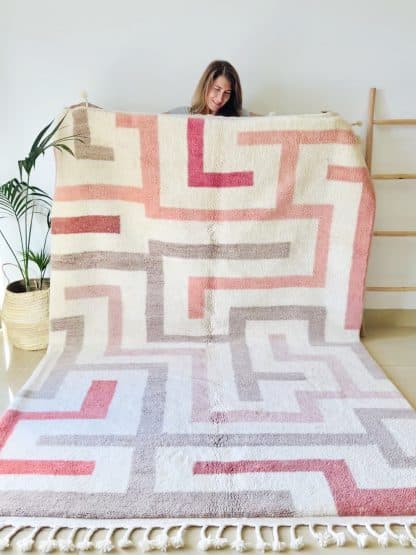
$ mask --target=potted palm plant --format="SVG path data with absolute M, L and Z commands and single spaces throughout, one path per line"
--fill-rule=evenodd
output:
M 21 279 L 8 284 L 5 293 L 1 316 L 7 330 L 9 341 L 18 348 L 33 350 L 46 348 L 48 341 L 49 317 L 49 279 L 45 277 L 50 260 L 47 244 L 50 227 L 50 212 L 52 200 L 49 194 L 31 183 L 31 176 L 37 160 L 42 155 L 50 148 L 55 148 L 73 155 L 72 149 L 65 143 L 76 137 L 72 136 L 56 139 L 55 135 L 66 116 L 63 116 L 54 127 L 52 122 L 42 129 L 34 141 L 27 157 L 18 161 L 18 177 L 13 178 L 0 186 L 0 219 L 8 218 L 13 220 L 18 247 L 14 247 L 15 241 L 7 237 L 5 231 L 0 228 L 0 235 L 15 261 L 2 266 L 14 265 L 17 269 Z M 36 251 L 33 247 L 35 228 L 38 236 L 43 236 L 42 247 Z M 36 268 L 36 276 L 32 275 L 32 268 Z

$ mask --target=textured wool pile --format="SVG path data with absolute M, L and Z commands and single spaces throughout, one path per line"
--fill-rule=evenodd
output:
M 70 110 L 60 134 L 82 137 L 72 145 L 76 156 L 57 152 L 57 172 L 53 220 L 50 345 L 45 358 L 0 422 L 0 511 L 7 540 L 25 521 L 82 528 L 83 518 L 111 531 L 117 525 L 126 529 L 160 527 L 159 540 L 143 539 L 143 550 L 181 546 L 183 530 L 194 522 L 219 525 L 233 521 L 236 526 L 235 550 L 244 550 L 243 527 L 254 525 L 261 545 L 261 527 L 300 522 L 329 524 L 322 542 L 342 544 L 330 523 L 345 524 L 353 537 L 355 524 L 375 522 L 386 524 L 383 538 L 412 543 L 410 523 L 416 512 L 416 414 L 367 353 L 359 341 L 365 277 L 374 213 L 374 197 L 360 147 L 349 125 L 336 114 L 239 118 L 114 113 L 83 107 Z M 202 529 L 200 548 L 225 547 L 220 527 L 215 540 Z M 392 521 L 406 525 L 399 536 L 387 525 Z M 274 542 L 262 546 L 279 551 L 275 527 Z M 53 533 L 44 551 L 55 547 Z M 84 550 L 92 547 L 84 537 Z M 177 535 L 169 540 L 170 527 Z

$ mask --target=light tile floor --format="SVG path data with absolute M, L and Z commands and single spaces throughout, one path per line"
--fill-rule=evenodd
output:
M 375 327 L 366 330 L 366 336 L 363 340 L 364 345 L 409 402 L 416 408 L 416 327 Z M 33 370 L 44 354 L 44 351 L 30 352 L 21 351 L 17 349 L 9 349 L 0 331 L 0 413 L 5 409 L 12 398 L 31 374 Z M 176 553 L 192 554 L 199 553 L 195 548 L 198 538 L 198 531 L 194 528 L 187 536 L 187 543 L 189 547 Z M 370 552 L 379 555 L 396 555 L 405 553 L 405 547 L 393 546 L 386 550 L 379 547 L 374 547 Z M 349 555 L 363 553 L 351 541 L 347 546 L 342 548 Z M 306 528 L 301 526 L 297 528 L 297 533 L 304 536 L 307 544 L 312 543 Z M 305 550 L 310 554 L 323 551 L 314 547 L 309 547 Z M 330 555 L 334 552 L 339 553 L 339 548 L 329 547 L 325 550 Z M 221 550 L 222 555 L 230 555 L 236 551 Z M 13 548 L 6 551 L 10 555 L 20 553 Z M 130 549 L 129 554 L 139 553 L 134 549 Z M 283 539 L 287 539 L 284 532 Z M 249 541 L 254 539 L 249 537 Z
M 412 405 L 416 409 L 416 327 L 398 327 L 394 328 L 384 327 L 379 327 L 366 330 L 366 336 L 363 340 L 364 345 L 372 356 L 383 369 L 385 373 Z

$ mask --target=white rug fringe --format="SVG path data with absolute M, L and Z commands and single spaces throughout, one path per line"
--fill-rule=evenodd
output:
M 43 524 L 8 524 L 4 523 L 0 525 L 0 552 L 15 547 L 23 554 L 35 550 L 45 553 L 58 552 L 62 553 L 85 552 L 97 550 L 103 553 L 132 548 L 136 548 L 143 552 L 177 550 L 186 546 L 185 532 L 188 528 L 200 527 L 199 540 L 196 547 L 200 551 L 218 550 L 228 548 L 240 553 L 252 550 L 259 552 L 280 552 L 293 550 L 298 551 L 307 546 L 325 548 L 330 546 L 341 547 L 348 543 L 354 543 L 360 548 L 372 546 L 387 547 L 391 545 L 398 545 L 404 547 L 416 546 L 416 518 L 391 519 L 387 522 L 374 517 L 370 519 L 343 520 L 337 519 L 314 519 L 310 522 L 300 519 L 285 519 L 281 522 L 264 521 L 257 519 L 240 521 L 236 519 L 209 522 L 204 520 L 185 523 L 177 521 L 164 525 L 156 523 L 129 525 L 118 524 L 113 521 L 88 525 L 84 522 L 78 525 L 68 526 L 67 523 L 59 525 Z M 252 530 L 255 542 L 248 542 L 244 537 L 247 527 Z M 131 539 L 134 531 L 143 530 L 142 540 L 137 542 Z M 309 533 L 307 538 L 299 534 L 297 530 L 298 526 L 306 526 Z M 226 528 L 232 528 L 232 536 L 229 540 L 223 535 Z M 287 530 L 288 543 L 281 540 L 283 528 Z M 48 534 L 46 538 L 38 542 L 37 538 L 41 531 Z M 100 534 L 100 539 L 93 539 Z

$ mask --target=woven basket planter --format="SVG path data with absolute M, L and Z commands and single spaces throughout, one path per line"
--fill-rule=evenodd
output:
M 9 340 L 11 344 L 21 349 L 28 350 L 38 350 L 46 348 L 48 344 L 49 328 L 49 280 L 44 280 L 44 289 L 34 289 L 25 293 L 23 281 L 17 281 L 9 284 L 6 289 L 3 303 L 2 314 L 2 320 L 6 326 Z M 31 285 L 35 280 L 30 280 Z

